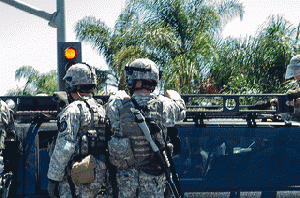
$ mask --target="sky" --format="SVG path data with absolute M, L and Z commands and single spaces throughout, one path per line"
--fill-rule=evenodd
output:
M 1 62 L 0 69 L 3 71 L 0 74 L 0 96 L 5 95 L 8 90 L 23 86 L 25 81 L 15 81 L 15 71 L 22 66 L 30 66 L 42 73 L 57 69 L 57 44 L 56 29 L 49 26 L 48 21 L 37 16 L 27 13 L 0 1 L 0 58 Z M 243 3 L 245 12 L 243 19 L 236 18 L 226 26 L 223 31 L 223 37 L 230 36 L 240 38 L 238 37 L 254 36 L 258 27 L 264 23 L 271 14 L 275 15 L 279 14 L 296 26 L 300 23 L 300 5 L 299 0 L 240 0 L 239 2 Z M 125 5 L 125 0 L 65 0 L 65 8 L 66 42 L 78 42 L 74 31 L 76 22 L 86 16 L 93 16 L 103 21 L 109 28 L 113 28 L 118 17 Z M 93 49 L 89 43 L 82 43 L 82 60 L 100 69 L 108 69 L 104 59 Z M 21 0 L 23 2 L 40 9 L 51 14 L 56 11 L 56 0 Z

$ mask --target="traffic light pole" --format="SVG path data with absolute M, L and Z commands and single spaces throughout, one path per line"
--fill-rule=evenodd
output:
M 26 12 L 37 16 L 38 16 L 50 22 L 48 24 L 52 27 L 57 28 L 57 50 L 58 52 L 58 43 L 61 42 L 65 42 L 65 6 L 64 0 L 56 0 L 57 11 L 52 14 L 48 13 L 37 8 L 31 6 L 19 0 L 0 0 L 0 1 L 15 7 L 16 8 Z M 64 66 L 59 64 L 60 62 L 60 56 L 57 52 L 57 67 L 58 71 L 62 70 Z M 59 80 L 58 83 L 58 90 L 61 91 L 64 89 L 64 86 L 60 86 L 64 83 Z M 61 74 L 61 72 L 58 72 L 58 79 L 62 79 Z
M 23 2 L 14 0 L 0 0 L 1 1 L 12 6 L 16 7 L 16 8 L 35 15 L 45 19 L 49 21 L 51 21 L 51 20 L 54 15 L 55 14 L 50 14 L 46 12 L 33 7 Z
M 63 80 L 62 80 L 65 74 L 65 66 L 60 62 L 62 62 L 61 58 L 62 60 L 61 54 L 58 52 L 60 51 L 59 46 L 59 42 L 65 42 L 65 5 L 64 0 L 58 0 L 56 1 L 57 9 L 57 13 L 60 13 L 60 20 L 58 20 L 57 37 L 57 72 L 58 78 L 57 87 L 58 91 L 64 91 L 65 89 L 65 85 Z

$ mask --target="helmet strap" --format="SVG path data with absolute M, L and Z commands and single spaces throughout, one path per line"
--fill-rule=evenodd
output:
M 76 92 L 80 99 L 82 99 L 82 96 L 81 95 L 78 91 Z

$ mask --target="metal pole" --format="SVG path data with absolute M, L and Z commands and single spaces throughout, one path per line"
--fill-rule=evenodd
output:
M 64 83 L 62 79 L 65 74 L 64 68 L 60 68 L 63 67 L 60 63 L 60 55 L 58 52 L 60 51 L 59 47 L 58 42 L 65 42 L 65 5 L 64 0 L 57 0 L 57 10 L 59 21 L 58 19 L 59 23 L 57 30 L 57 65 L 58 83 L 58 91 L 64 91 L 65 88 Z
M 46 12 L 34 7 L 27 4 L 21 1 L 17 0 L 0 0 L 1 1 L 12 6 L 16 7 L 16 8 L 35 15 L 45 19 L 49 21 L 52 19 L 52 14 L 50 14 Z
M 57 11 L 59 19 L 58 22 L 59 20 L 59 25 L 57 29 L 57 42 L 65 42 L 65 5 L 64 0 L 57 0 Z
M 60 64 L 60 54 L 58 54 L 59 51 L 58 46 L 58 42 L 65 42 L 65 5 L 64 0 L 57 0 L 56 2 L 57 10 L 55 13 L 51 14 L 29 5 L 25 3 L 20 0 L 0 0 L 0 1 L 10 5 L 16 7 L 16 8 L 35 15 L 45 19 L 49 21 L 49 25 L 52 27 L 57 28 L 57 61 L 58 85 L 58 89 L 59 91 L 64 90 L 64 83 L 62 79 L 64 74 L 65 74 L 65 68 L 61 68 Z

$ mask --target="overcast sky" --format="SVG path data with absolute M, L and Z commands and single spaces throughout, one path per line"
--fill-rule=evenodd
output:
M 22 83 L 15 82 L 14 76 L 17 69 L 24 65 L 33 67 L 40 72 L 47 72 L 57 68 L 57 48 L 56 29 L 49 26 L 47 21 L 34 15 L 29 14 L 4 3 L 0 1 L 0 55 L 2 75 L 0 77 L 0 96 L 6 94 L 8 90 L 22 85 Z M 300 5 L 299 0 L 239 0 L 245 5 L 245 13 L 242 21 L 238 18 L 234 20 L 226 26 L 223 32 L 223 36 L 245 37 L 250 35 L 254 36 L 257 29 L 267 18 L 271 14 L 281 14 L 285 18 L 297 26 L 300 21 Z M 125 0 L 65 0 L 66 36 L 66 42 L 72 42 L 77 41 L 75 37 L 74 29 L 76 22 L 86 16 L 93 16 L 104 21 L 108 27 L 113 28 L 115 22 L 118 16 L 125 5 Z M 88 43 L 82 43 L 82 57 L 83 61 L 101 69 L 107 69 L 104 59 L 95 52 Z M 56 11 L 56 0 L 22 0 L 27 3 L 51 14 Z

